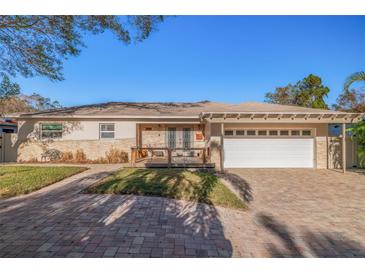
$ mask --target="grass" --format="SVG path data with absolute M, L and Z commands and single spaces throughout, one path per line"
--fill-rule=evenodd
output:
M 86 168 L 80 167 L 46 167 L 24 166 L 0 166 L 0 198 L 6 198 L 29 193 L 59 181 L 65 178 L 80 172 L 86 170 Z
M 97 183 L 89 187 L 86 191 L 87 193 L 110 194 L 129 194 L 151 196 L 156 196 L 200 202 L 232 208 L 241 209 L 245 208 L 245 204 L 221 182 L 214 174 L 206 172 L 192 171 L 181 169 L 146 169 L 124 168 L 111 175 Z

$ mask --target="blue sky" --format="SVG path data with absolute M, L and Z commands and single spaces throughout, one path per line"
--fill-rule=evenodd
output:
M 273 90 L 277 87 L 296 82 L 311 73 L 319 75 L 331 90 L 327 102 L 333 104 L 341 90 L 345 78 L 351 73 L 365 69 L 365 17 L 293 16 L 180 16 L 167 19 L 149 39 L 139 44 L 124 45 L 108 33 L 100 35 L 87 35 L 84 40 L 87 46 L 78 57 L 71 58 L 64 63 L 65 80 L 57 83 L 41 77 L 25 79 L 21 78 L 16 79 L 25 93 L 38 92 L 45 96 L 58 100 L 65 106 L 111 101 L 193 101 L 208 100 L 235 103 L 247 101 L 263 101 L 265 93 Z

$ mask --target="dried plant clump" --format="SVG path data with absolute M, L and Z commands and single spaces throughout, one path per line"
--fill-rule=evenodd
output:
M 71 152 L 63 152 L 60 159 L 60 162 L 73 162 L 74 160 L 73 153 Z
M 93 164 L 111 164 L 124 163 L 128 163 L 129 158 L 128 153 L 122 150 L 115 148 L 111 148 L 105 155 L 104 157 L 100 157 L 94 160 L 89 159 L 83 150 L 79 149 L 74 152 L 70 151 L 60 152 L 58 157 L 48 157 L 43 161 L 39 161 L 35 156 L 29 160 L 25 161 L 18 161 L 25 163 L 35 163 L 49 161 L 49 162 L 64 163 L 73 163 L 78 164 L 76 163 L 88 164 L 86 163 Z
M 75 162 L 80 163 L 86 163 L 91 160 L 88 160 L 86 155 L 82 149 L 78 149 L 75 154 Z
M 106 157 L 107 163 L 127 163 L 128 161 L 128 153 L 124 151 L 116 149 L 117 148 L 112 148 L 106 153 Z

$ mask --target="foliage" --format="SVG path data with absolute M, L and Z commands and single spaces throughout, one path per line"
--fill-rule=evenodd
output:
M 352 126 L 351 128 L 347 129 L 348 131 L 352 132 L 353 136 L 356 140 L 357 144 L 357 153 L 359 162 L 359 166 L 364 168 L 365 166 L 365 121 L 360 121 Z
M 321 78 L 315 75 L 311 74 L 302 80 L 297 82 L 295 85 L 289 84 L 284 87 L 280 87 L 276 88 L 275 92 L 269 92 L 265 94 L 266 102 L 279 104 L 290 105 L 296 105 L 304 107 L 326 109 L 328 109 L 328 107 L 324 100 L 327 96 L 329 92 L 329 88 L 323 85 Z
M 364 71 L 360 71 L 352 74 L 347 78 L 344 84 L 344 92 L 348 92 L 351 85 L 356 82 L 365 82 L 365 73 Z
M 82 171 L 86 170 L 86 168 L 80 167 L 49 167 L 15 166 L 0 166 L 0 197 L 4 198 L 29 193 L 59 181 Z
M 25 112 L 29 112 L 34 111 L 34 110 L 23 97 L 14 96 L 12 97 L 8 97 L 10 98 L 0 100 L 0 116 L 5 114 L 12 113 Z
M 61 108 L 61 106 L 59 102 L 57 100 L 53 101 L 50 98 L 44 97 L 41 95 L 37 93 L 33 93 L 30 95 L 25 97 L 28 103 L 33 109 L 41 111 L 44 110 L 49 110 L 54 109 Z
M 74 160 L 73 153 L 71 152 L 63 152 L 62 154 L 61 152 L 60 162 L 73 162 Z
M 55 109 L 62 107 L 58 101 L 52 101 L 50 98 L 44 97 L 37 93 L 34 93 L 30 95 L 26 95 L 21 92 L 20 86 L 16 83 L 11 82 L 7 75 L 3 74 L 2 81 L 0 85 L 0 113 L 1 115 L 9 113 L 38 111 Z
M 87 156 L 86 155 L 82 149 L 78 149 L 77 151 L 76 149 L 75 156 L 74 158 L 77 163 L 85 163 L 89 160 L 87 160 Z
M 0 100 L 7 99 L 11 97 L 16 96 L 20 94 L 20 86 L 16 83 L 12 83 L 7 75 L 3 75 L 3 77 L 2 81 L 0 85 Z
M 52 162 L 67 163 L 80 163 L 103 164 L 107 164 L 128 163 L 128 153 L 122 150 L 116 148 L 112 148 L 106 152 L 104 157 L 101 157 L 95 160 L 89 159 L 83 149 L 77 149 L 75 152 L 67 151 L 62 152 L 58 150 L 52 149 L 46 149 L 44 155 L 46 159 Z M 28 161 L 31 162 L 37 162 L 36 158 L 35 161 Z
M 210 204 L 239 209 L 243 209 L 246 205 L 233 193 L 212 173 L 207 172 L 191 171 L 183 169 L 145 169 L 123 168 L 114 174 L 106 178 L 100 182 L 88 188 L 86 192 L 93 193 L 128 194 L 165 197 L 193 201 L 202 202 Z
M 340 111 L 345 111 L 359 113 L 364 113 L 365 111 L 365 94 L 363 89 L 353 89 L 348 91 L 346 90 L 341 94 L 339 96 L 336 101 L 336 104 L 333 105 L 333 108 Z
M 129 16 L 125 17 L 117 16 L 52 16 L 40 15 L 22 16 L 17 15 L 13 16 L 0 16 L 0 72 L 9 74 L 13 76 L 20 74 L 25 77 L 44 76 L 52 80 L 63 80 L 62 69 L 63 60 L 71 56 L 76 56 L 80 54 L 81 49 L 84 45 L 82 38 L 85 33 L 99 34 L 107 30 L 111 32 L 121 41 L 128 44 L 132 41 L 138 42 L 148 38 L 151 33 L 156 27 L 157 24 L 163 21 L 163 16 Z
M 47 149 L 42 155 L 42 157 L 44 157 L 50 160 L 51 161 L 56 161 L 60 159 L 61 157 L 61 152 L 59 150 L 55 149 Z
M 106 157 L 107 163 L 124 163 L 128 162 L 128 153 L 124 151 L 116 149 L 117 148 L 112 148 L 106 153 Z

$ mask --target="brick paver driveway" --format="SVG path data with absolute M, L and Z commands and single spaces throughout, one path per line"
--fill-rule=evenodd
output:
M 245 199 L 249 207 L 247 211 L 239 211 L 199 204 L 162 198 L 112 195 L 92 195 L 80 193 L 83 189 L 119 167 L 101 165 L 29 195 L 0 201 L 0 257 L 209 257 L 259 257 L 282 256 L 298 257 L 315 256 L 321 257 L 330 256 L 365 256 L 365 174 L 352 172 L 345 174 L 324 170 L 266 170 L 243 169 L 229 170 L 226 176 L 240 195 Z
M 243 218 L 246 226 L 239 239 L 241 250 L 243 256 L 286 257 L 365 257 L 365 172 L 349 172 L 345 174 L 331 170 L 293 169 L 233 169 L 227 171 L 239 187 L 239 193 L 249 201 L 250 210 Z

